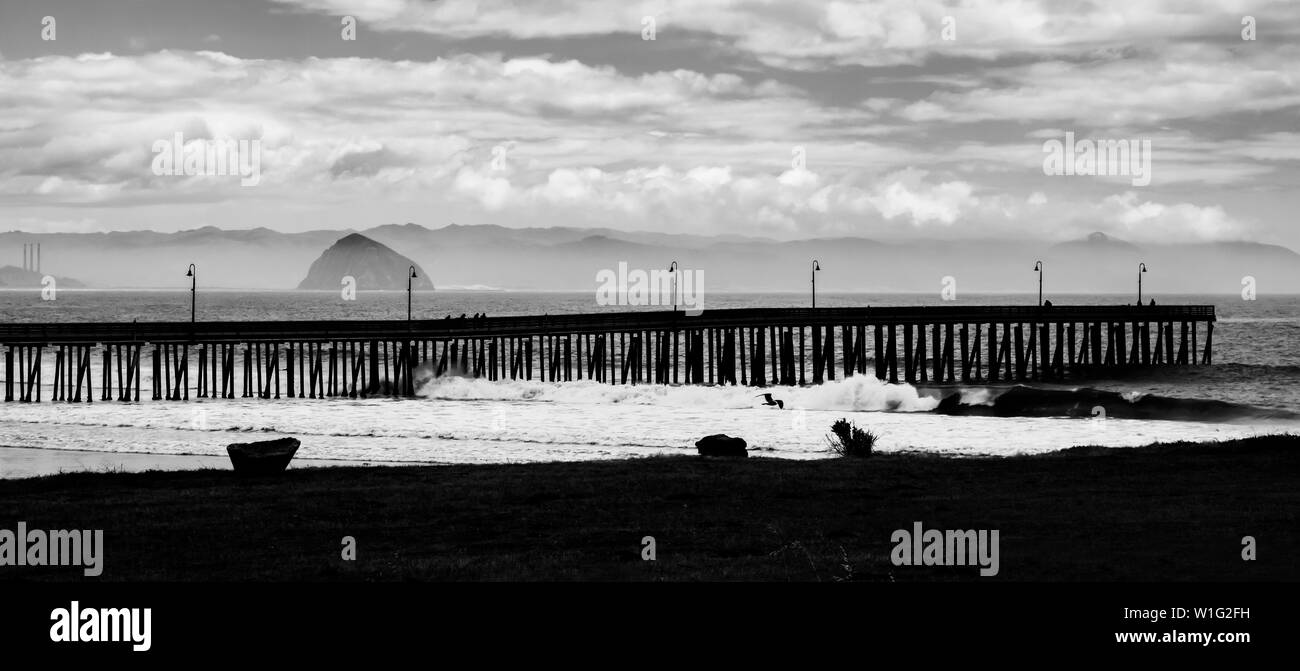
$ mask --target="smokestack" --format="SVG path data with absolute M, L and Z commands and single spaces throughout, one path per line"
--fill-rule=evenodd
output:
M 40 270 L 40 243 L 37 243 L 36 248 L 36 270 L 39 274 Z
M 23 270 L 26 271 L 28 270 L 28 258 L 29 250 L 28 252 L 29 245 L 26 243 L 24 243 L 23 248 Z

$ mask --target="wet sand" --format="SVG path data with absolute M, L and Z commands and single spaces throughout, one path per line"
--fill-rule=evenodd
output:
M 0 446 L 0 479 L 17 479 L 77 472 L 108 473 L 116 472 L 183 471 L 210 469 L 232 470 L 228 456 L 179 455 L 71 450 L 57 450 Z M 310 459 L 293 459 L 288 469 L 346 466 L 408 465 L 400 462 L 370 462 Z

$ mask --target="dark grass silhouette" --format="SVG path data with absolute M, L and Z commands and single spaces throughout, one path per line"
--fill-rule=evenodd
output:
M 1070 581 L 1271 581 L 1300 579 L 1295 511 L 1300 509 L 1300 436 L 1270 436 L 1208 444 L 1173 443 L 1139 448 L 1076 448 L 1042 456 L 967 459 L 885 451 L 867 460 L 700 459 L 694 456 L 566 463 L 293 469 L 272 477 L 242 478 L 229 471 L 65 474 L 0 483 L 0 520 L 24 520 L 35 528 L 104 529 L 107 547 L 103 581 L 663 580 Z M 981 579 L 971 567 L 893 567 L 890 534 L 918 520 L 935 529 L 1002 529 L 1002 561 L 999 576 Z M 81 572 L 55 568 L 6 567 L 0 579 L 81 580 Z M 1269 550 L 1250 563 L 1240 557 L 1243 534 L 1269 540 Z M 658 539 L 658 561 L 641 561 L 641 539 L 648 534 Z M 349 534 L 357 541 L 357 562 L 341 561 L 341 538 Z

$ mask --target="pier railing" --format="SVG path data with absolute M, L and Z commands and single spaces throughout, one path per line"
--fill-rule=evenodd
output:
M 0 344 L 111 343 L 142 342 L 224 342 L 310 340 L 364 340 L 415 336 L 421 338 L 519 336 L 673 329 L 772 326 L 784 327 L 831 326 L 847 324 L 890 325 L 949 323 L 1038 323 L 1164 321 L 1215 321 L 1214 306 L 1052 306 L 947 306 L 831 308 L 769 308 L 706 310 L 694 316 L 684 311 L 648 311 L 414 320 L 328 320 L 288 321 L 0 323 Z

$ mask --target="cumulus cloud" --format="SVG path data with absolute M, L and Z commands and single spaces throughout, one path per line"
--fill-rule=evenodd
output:
M 1157 45 L 1214 35 L 1235 35 L 1241 15 L 1252 12 L 1278 24 L 1294 24 L 1300 9 L 1286 0 L 1270 0 L 1226 4 L 1218 0 L 1152 0 L 1148 2 L 1109 1 L 1063 4 L 1056 0 L 971 0 L 957 4 L 940 0 L 785 0 L 775 3 L 728 0 L 641 0 L 611 5 L 603 0 L 557 0 L 550 2 L 514 2 L 510 0 L 370 0 L 273 0 L 297 10 L 338 16 L 352 15 L 375 31 L 415 31 L 456 38 L 506 35 L 515 38 L 558 38 L 617 33 L 639 41 L 644 17 L 654 17 L 658 35 L 677 30 L 718 35 L 732 48 L 772 65 L 808 69 L 824 63 L 878 65 L 919 63 L 936 54 L 994 59 L 1010 53 L 1051 54 L 1138 44 Z M 945 20 L 951 18 L 956 40 L 943 40 Z
M 149 172 L 152 143 L 181 132 L 187 140 L 260 140 L 270 181 L 290 187 L 323 179 L 410 178 L 415 184 L 455 173 L 467 160 L 480 160 L 498 144 L 528 143 L 534 160 L 555 164 L 588 151 L 592 160 L 610 160 L 600 145 L 624 137 L 628 123 L 674 127 L 689 126 L 695 114 L 710 120 L 726 118 L 721 109 L 761 95 L 734 75 L 708 76 L 682 70 L 633 76 L 579 63 L 466 55 L 424 63 L 359 59 L 278 61 L 240 59 L 213 52 L 162 52 L 138 56 L 89 55 L 0 62 L 0 85 L 16 93 L 9 104 L 1 172 L 16 179 L 0 192 L 23 193 L 52 175 L 60 182 L 42 187 L 45 195 L 74 195 L 80 184 L 82 200 L 113 191 L 132 191 L 164 200 L 181 192 Z M 769 85 L 763 100 L 795 115 L 811 106 Z M 629 151 L 648 153 L 653 137 L 627 147 Z
M 1084 126 L 1159 125 L 1173 120 L 1217 118 L 1227 114 L 1283 110 L 1300 105 L 1300 91 L 1295 82 L 1294 64 L 1300 57 L 1300 46 L 1284 43 L 1271 49 L 1237 50 L 1215 45 L 1193 44 L 1101 55 L 1084 61 L 1048 60 L 990 70 L 985 77 L 974 77 L 975 86 L 945 88 L 903 107 L 898 115 L 913 122 L 965 123 L 990 120 L 1065 121 Z
M 1199 206 L 1188 203 L 1179 203 L 1168 205 L 1144 199 L 1135 192 L 1128 192 L 1108 197 L 1101 208 L 1108 216 L 1103 221 L 1114 222 L 1112 229 L 1122 237 L 1133 240 L 1164 241 L 1194 241 L 1236 239 L 1243 233 L 1242 223 L 1230 218 L 1220 206 Z
M 951 224 L 956 221 L 964 209 L 976 204 L 970 184 L 962 181 L 950 181 L 929 185 L 923 183 L 925 171 L 911 170 L 887 178 L 868 199 L 885 218 L 907 217 L 913 225 L 919 226 L 931 223 Z
M 0 59 L 0 206 L 81 209 L 41 218 L 115 226 L 145 205 L 171 209 L 190 225 L 218 202 L 260 224 L 312 226 L 312 214 L 359 210 L 437 225 L 444 211 L 507 224 L 549 225 L 587 223 L 620 228 L 782 235 L 1074 235 L 1100 229 L 1137 238 L 1162 235 L 1217 239 L 1252 233 L 1261 219 L 1244 192 L 1289 192 L 1300 168 L 1300 139 L 1292 120 L 1300 99 L 1294 68 L 1300 49 L 1287 39 L 1244 43 L 1235 38 L 1240 12 L 1255 12 L 1275 36 L 1296 32 L 1300 8 L 1292 3 L 1089 2 L 1063 7 L 1049 0 L 942 2 L 935 0 L 736 2 L 732 0 L 650 0 L 613 5 L 595 0 L 525 3 L 490 0 L 274 0 L 295 12 L 356 16 L 368 35 L 437 36 L 440 57 L 251 58 L 218 51 L 145 50 L 163 42 L 151 34 L 130 53 Z M 1154 182 L 1133 192 L 1128 179 L 1043 176 L 1041 144 L 1068 131 L 1083 137 L 1151 139 L 1155 150 Z M 189 143 L 248 138 L 260 141 L 262 178 L 256 189 L 242 188 L 238 179 L 155 175 L 150 169 L 153 143 L 180 131 Z M 690 65 L 689 55 L 660 68 L 636 57 L 644 17 L 655 17 L 661 46 L 687 34 L 721 58 Z M 531 38 L 572 38 L 584 48 L 539 54 Z M 213 50 L 228 42 L 202 28 L 192 42 Z M 1295 198 L 1285 195 L 1264 205 L 1289 215 Z M 940 38 L 949 16 L 957 39 Z

